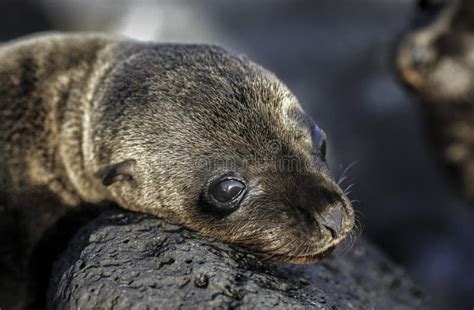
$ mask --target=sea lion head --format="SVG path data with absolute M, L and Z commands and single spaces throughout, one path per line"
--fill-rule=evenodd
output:
M 414 21 L 413 29 L 400 39 L 395 58 L 396 69 L 401 80 L 421 98 L 423 102 L 432 104 L 441 103 L 454 103 L 472 101 L 473 95 L 474 76 L 472 68 L 474 67 L 474 2 L 467 0 L 419 0 L 418 9 Z
M 218 240 L 243 246 L 256 253 L 293 263 L 314 263 L 347 236 L 353 227 L 353 211 L 347 198 L 329 174 L 326 162 L 326 135 L 303 111 L 296 98 L 274 75 L 246 59 L 215 46 L 197 45 L 144 45 L 128 58 L 114 66 L 100 84 L 95 96 L 91 123 L 94 129 L 91 134 L 95 157 L 102 168 L 98 174 L 113 200 L 124 208 L 153 214 Z
M 432 141 L 438 156 L 442 161 L 447 170 L 454 178 L 456 185 L 461 188 L 464 194 L 470 201 L 474 201 L 474 143 L 472 139 L 474 128 L 474 1 L 466 0 L 420 0 L 415 20 L 420 22 L 412 30 L 401 37 L 395 59 L 398 75 L 403 83 L 411 90 L 421 104 L 423 114 L 426 118 L 426 123 Z

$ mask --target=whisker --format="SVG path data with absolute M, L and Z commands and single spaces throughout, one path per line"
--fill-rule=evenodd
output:
M 343 192 L 347 195 L 346 193 L 350 191 L 355 185 L 355 183 L 353 183 L 348 186 L 347 187 Z
M 340 186 L 342 182 L 348 178 L 346 176 L 350 169 L 351 169 L 359 163 L 359 161 L 357 160 L 355 161 L 354 161 L 347 166 L 339 177 L 336 183 L 337 183 L 338 186 Z M 342 165 L 339 166 L 342 167 Z
M 344 177 L 340 177 L 336 183 L 338 186 L 342 186 L 341 185 L 347 178 L 347 176 L 342 176 Z
M 348 251 L 347 250 L 350 246 L 351 241 L 352 243 L 352 238 L 351 234 L 345 238 L 336 248 L 334 252 L 334 255 L 337 257 L 342 257 L 346 255 Z

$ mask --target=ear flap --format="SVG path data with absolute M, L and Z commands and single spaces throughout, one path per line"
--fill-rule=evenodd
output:
M 102 170 L 98 175 L 102 180 L 103 185 L 108 186 L 116 182 L 123 181 L 127 181 L 133 179 L 133 169 L 136 163 L 136 161 L 132 159 L 128 159 L 119 163 L 111 165 Z

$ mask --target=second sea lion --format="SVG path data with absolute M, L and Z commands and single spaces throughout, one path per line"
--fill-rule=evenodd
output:
M 440 158 L 452 171 L 457 183 L 468 200 L 474 201 L 474 2 L 467 0 L 421 0 L 419 5 L 415 28 L 403 36 L 399 43 L 395 60 L 398 74 L 406 86 L 411 89 L 419 100 L 429 129 L 430 134 Z

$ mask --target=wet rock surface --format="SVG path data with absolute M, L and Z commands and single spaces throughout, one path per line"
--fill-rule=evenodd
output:
M 364 240 L 359 240 L 346 255 L 333 254 L 318 265 L 302 266 L 281 265 L 267 262 L 227 245 L 211 241 L 182 228 L 146 215 L 117 210 L 108 210 L 79 231 L 54 266 L 48 293 L 48 309 L 103 308 L 130 309 L 169 308 L 231 308 L 235 307 L 256 308 L 368 309 L 410 309 L 423 307 L 424 301 L 421 292 L 403 272 Z

